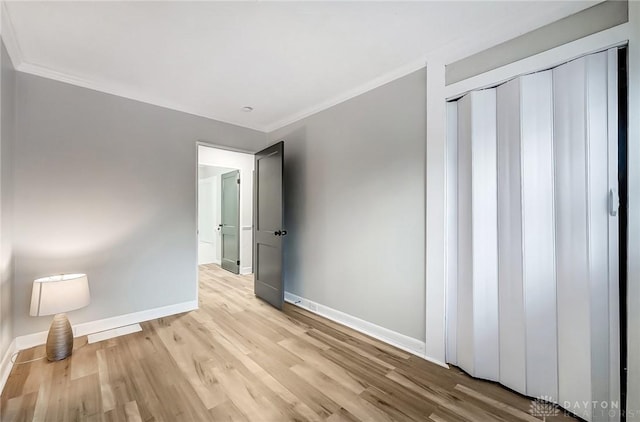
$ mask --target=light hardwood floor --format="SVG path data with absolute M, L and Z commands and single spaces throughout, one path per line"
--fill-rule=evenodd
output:
M 214 265 L 200 267 L 200 310 L 144 323 L 142 332 L 85 346 L 86 338 L 76 338 L 76 349 L 71 358 L 54 364 L 43 360 L 15 366 L 1 397 L 1 421 L 228 421 L 426 421 L 538 421 L 529 414 L 530 400 L 492 383 L 472 379 L 456 368 L 448 370 L 290 305 L 281 313 L 253 296 L 253 278 L 233 275 Z M 18 362 L 45 355 L 42 346 L 19 353 Z M 572 420 L 558 416 L 546 420 Z

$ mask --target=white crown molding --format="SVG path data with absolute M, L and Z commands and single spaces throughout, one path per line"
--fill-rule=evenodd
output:
M 500 34 L 506 34 L 508 39 L 518 35 L 523 21 L 530 27 L 530 22 L 535 21 L 535 16 L 525 17 L 521 21 L 507 22 L 502 26 L 488 29 L 484 35 L 478 37 L 471 42 L 456 40 L 426 54 L 422 58 L 398 68 L 347 91 L 269 124 L 263 125 L 254 125 L 227 119 L 223 119 L 213 115 L 208 111 L 154 97 L 137 91 L 133 89 L 104 82 L 86 79 L 29 62 L 25 60 L 19 45 L 6 3 L 2 1 L 2 33 L 5 44 L 16 70 L 22 72 L 129 99 L 234 125 L 267 133 L 272 132 L 358 96 L 398 79 L 425 67 L 427 62 L 432 60 L 440 62 L 449 63 L 490 47 L 500 42 L 504 37 Z
M 536 20 L 536 16 L 525 16 L 521 20 L 504 22 L 503 25 L 497 25 L 480 34 L 471 43 L 467 40 L 455 40 L 441 46 L 437 49 L 429 52 L 422 58 L 396 69 L 346 92 L 275 122 L 266 126 L 266 131 L 269 133 L 353 98 L 405 76 L 427 66 L 429 62 L 449 64 L 519 36 L 524 32 L 520 29 L 524 26 L 531 27 Z M 540 28 L 547 24 L 529 30 L 524 33 Z
M 290 115 L 266 127 L 266 132 L 272 132 L 310 116 L 366 93 L 403 77 L 409 74 L 426 67 L 427 59 L 417 60 L 371 80 L 355 88 L 348 90 L 341 94 L 296 113 Z
M 299 307 L 367 335 L 438 365 L 448 369 L 449 367 L 446 363 L 426 355 L 425 352 L 425 342 L 377 325 L 340 311 L 296 295 L 289 292 L 285 292 L 285 301 Z
M 11 60 L 15 68 L 23 62 L 23 56 L 15 32 L 14 26 L 7 8 L 6 2 L 2 1 L 0 6 L 1 22 L 1 36 Z
M 6 2 L 0 0 L 0 24 L 2 39 L 16 71 L 58 81 L 104 93 L 121 97 L 164 108 L 206 118 L 229 124 L 263 132 L 267 132 L 264 127 L 257 125 L 250 125 L 227 119 L 223 119 L 212 115 L 208 111 L 200 110 L 154 97 L 112 84 L 97 82 L 63 72 L 54 70 L 44 66 L 27 62 L 21 50 Z
M 222 122 L 262 132 L 269 133 L 356 97 L 407 75 L 425 67 L 426 60 L 419 60 L 397 69 L 323 102 L 299 112 L 292 114 L 287 117 L 267 126 L 251 125 L 217 117 L 207 112 L 190 107 L 151 97 L 147 95 L 104 83 L 99 83 L 42 66 L 22 61 L 19 50 L 11 50 L 6 43 L 10 55 L 17 71 L 105 93 L 137 101 Z
M 327 100 L 265 126 L 255 125 L 250 125 L 227 119 L 222 119 L 206 111 L 164 100 L 112 84 L 94 81 L 59 71 L 43 66 L 27 62 L 22 54 L 6 4 L 2 1 L 2 37 L 14 66 L 17 71 L 113 95 L 137 101 L 226 123 L 266 133 L 272 132 L 285 126 L 322 111 L 384 85 L 425 67 L 426 59 L 421 59 L 403 66 Z
M 17 71 L 41 77 L 58 81 L 104 93 L 164 108 L 206 118 L 220 122 L 242 127 L 262 132 L 266 132 L 264 127 L 256 125 L 250 125 L 227 119 L 220 118 L 206 111 L 160 99 L 136 91 L 131 89 L 120 87 L 114 84 L 93 81 L 38 65 L 23 61 L 18 64 L 14 60 L 14 66 Z

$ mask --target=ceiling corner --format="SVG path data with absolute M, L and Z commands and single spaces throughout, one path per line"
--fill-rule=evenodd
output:
M 426 67 L 427 62 L 426 58 L 422 58 L 395 69 L 356 87 L 345 91 L 327 100 L 287 116 L 266 126 L 267 133 L 271 133 L 288 125 L 325 110 L 366 93 L 394 81 Z
M 13 23 L 5 1 L 2 1 L 0 7 L 1 23 L 0 30 L 3 42 L 6 48 L 15 69 L 17 69 L 23 65 L 23 56 L 15 32 Z

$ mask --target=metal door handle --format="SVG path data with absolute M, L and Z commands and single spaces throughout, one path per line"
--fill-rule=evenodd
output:
M 223 226 L 222 224 L 219 224 L 217 230 L 220 231 Z
M 619 198 L 617 193 L 615 189 L 610 189 L 609 192 L 609 212 L 610 216 L 614 217 L 618 215 L 617 214 L 619 207 Z
M 286 230 L 278 230 L 274 232 L 274 235 L 277 236 L 284 236 L 288 233 L 287 232 Z
M 287 231 L 286 230 L 282 230 L 281 232 L 281 236 L 283 236 L 287 235 Z

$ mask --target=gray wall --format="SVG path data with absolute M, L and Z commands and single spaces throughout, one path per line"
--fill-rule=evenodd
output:
M 13 338 L 12 297 L 12 286 L 14 274 L 12 242 L 13 223 L 12 218 L 12 192 L 13 186 L 12 155 L 12 149 L 15 137 L 15 73 L 10 59 L 3 43 L 0 48 L 1 81 L 0 90 L 0 358 L 4 355 Z
M 269 134 L 270 141 L 285 140 L 286 225 L 288 232 L 285 254 L 286 282 L 287 291 L 414 338 L 425 340 L 425 156 L 426 75 L 423 69 Z
M 451 84 L 534 55 L 618 25 L 628 21 L 628 0 L 608 0 L 530 32 L 453 63 L 446 66 L 446 84 Z
M 263 133 L 17 72 L 17 140 L 14 153 L 15 177 L 15 223 L 14 244 L 16 272 L 14 298 L 15 336 L 46 330 L 51 317 L 34 318 L 28 315 L 32 280 L 36 277 L 63 272 L 87 272 L 93 301 L 89 307 L 69 313 L 71 323 L 79 323 L 194 300 L 196 296 L 196 140 L 202 140 L 246 150 L 258 150 L 265 144 L 267 136 Z

